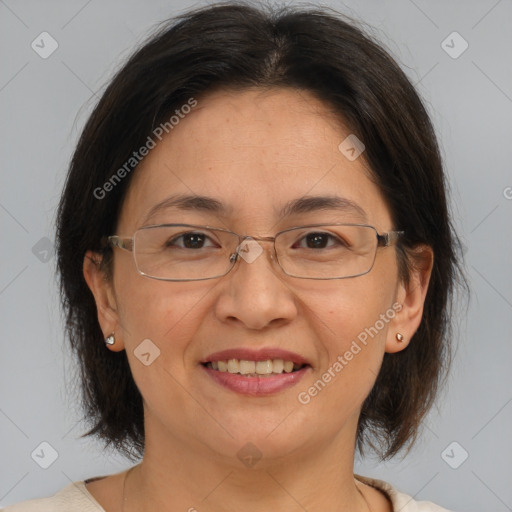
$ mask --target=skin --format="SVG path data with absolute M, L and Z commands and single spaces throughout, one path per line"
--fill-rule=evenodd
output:
M 116 342 L 109 350 L 126 350 L 134 378 L 144 398 L 146 445 L 144 460 L 127 476 L 124 510 L 190 510 L 222 512 L 242 508 L 250 512 L 269 511 L 368 510 L 365 498 L 373 511 L 391 511 L 389 501 L 381 492 L 354 479 L 353 470 L 356 429 L 361 406 L 373 385 L 384 355 L 404 349 L 419 326 L 433 259 L 429 248 L 417 248 L 424 253 L 426 264 L 412 272 L 408 287 L 399 280 L 395 248 L 379 249 L 372 272 L 357 278 L 325 281 L 297 279 L 285 275 L 271 256 L 271 244 L 263 243 L 264 253 L 252 263 L 241 261 L 223 278 L 192 282 L 162 282 L 137 274 L 131 253 L 115 248 L 113 278 L 107 281 L 98 266 L 99 255 L 89 252 L 84 261 L 84 275 L 98 305 L 98 318 L 105 337 L 115 331 Z M 307 195 L 336 195 L 350 199 L 366 211 L 367 221 L 381 233 L 394 229 L 383 194 L 371 180 L 363 158 L 350 162 L 337 148 L 349 132 L 322 102 L 303 90 L 275 89 L 271 90 L 219 91 L 200 99 L 196 108 L 146 157 L 134 175 L 118 220 L 117 235 L 130 236 L 143 225 L 176 222 L 216 226 L 255 236 L 270 236 L 287 227 L 324 222 L 363 222 L 357 213 L 325 210 L 280 219 L 276 213 L 286 202 Z M 313 367 L 297 385 L 269 397 L 248 397 L 218 386 L 198 365 L 209 353 L 235 347 L 280 347 L 303 355 Z M 307 406 L 298 403 L 297 394 L 308 389 L 350 346 L 359 333 L 373 324 L 396 302 L 403 308 Z M 144 219 L 153 206 L 174 193 L 192 193 L 215 197 L 229 208 L 225 214 L 167 209 L 148 220 Z M 125 472 L 88 483 L 88 490 L 107 511 L 121 511 Z M 147 337 L 160 348 L 160 356 L 149 366 L 142 365 L 133 352 Z M 251 470 L 242 465 L 236 454 L 248 441 L 256 446 L 263 457 Z M 400 344 L 396 332 L 405 336 Z

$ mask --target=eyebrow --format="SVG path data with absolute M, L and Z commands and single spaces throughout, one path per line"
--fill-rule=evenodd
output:
M 328 196 L 306 196 L 287 202 L 278 212 L 279 217 L 283 218 L 295 215 L 321 211 L 334 210 L 350 214 L 354 214 L 366 221 L 367 215 L 364 209 L 356 203 L 346 198 L 333 195 Z M 201 195 L 184 195 L 180 194 L 171 196 L 158 203 L 152 207 L 145 218 L 145 223 L 155 215 L 167 209 L 174 208 L 186 211 L 199 211 L 217 214 L 218 215 L 226 215 L 232 212 L 232 208 L 214 198 Z
M 198 195 L 184 195 L 180 194 L 171 196 L 158 203 L 151 208 L 145 218 L 144 224 L 146 223 L 154 216 L 164 210 L 172 208 L 188 211 L 200 211 L 218 214 L 227 214 L 231 209 L 218 200 L 211 197 Z
M 344 213 L 355 214 L 367 221 L 367 215 L 364 209 L 356 203 L 348 199 L 338 196 L 333 195 L 329 196 L 306 196 L 287 202 L 280 212 L 280 217 L 285 217 L 297 214 L 311 213 L 316 211 L 329 210 L 333 210 L 340 211 Z

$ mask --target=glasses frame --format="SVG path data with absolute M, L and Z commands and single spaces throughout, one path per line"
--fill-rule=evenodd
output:
M 406 232 L 393 230 L 383 233 L 379 233 L 375 227 L 367 224 L 347 223 L 327 223 L 312 224 L 288 228 L 277 233 L 272 237 L 259 237 L 248 235 L 241 235 L 228 229 L 204 225 L 179 224 L 160 224 L 144 226 L 136 230 L 132 237 L 128 237 L 117 235 L 111 235 L 106 238 L 105 245 L 112 248 L 116 247 L 132 253 L 133 258 L 137 272 L 144 277 L 161 281 L 179 282 L 196 281 L 215 279 L 226 276 L 232 270 L 239 259 L 241 244 L 246 240 L 254 240 L 258 242 L 272 242 L 274 255 L 279 266 L 285 275 L 300 279 L 324 280 L 345 279 L 357 277 L 367 274 L 373 269 L 379 247 L 389 247 L 395 245 Z M 135 236 L 138 231 L 149 229 L 159 228 L 160 227 L 186 227 L 198 229 L 204 229 L 224 232 L 237 236 L 239 240 L 236 250 L 229 258 L 231 265 L 225 273 L 211 277 L 203 278 L 197 278 L 175 279 L 155 277 L 145 273 L 139 269 L 135 255 Z M 377 244 L 373 260 L 370 267 L 367 271 L 357 274 L 348 276 L 323 278 L 315 277 L 304 277 L 291 274 L 284 270 L 278 257 L 275 244 L 276 238 L 282 234 L 291 231 L 306 228 L 322 227 L 323 226 L 348 226 L 370 228 L 376 233 Z

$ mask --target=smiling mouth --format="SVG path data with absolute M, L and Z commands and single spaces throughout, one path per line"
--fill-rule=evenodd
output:
M 202 363 L 206 368 L 223 373 L 236 374 L 245 377 L 270 377 L 283 374 L 288 374 L 296 372 L 309 365 L 295 363 L 292 361 L 280 359 L 272 359 L 256 361 L 240 359 L 229 359 L 227 360 L 221 360 Z

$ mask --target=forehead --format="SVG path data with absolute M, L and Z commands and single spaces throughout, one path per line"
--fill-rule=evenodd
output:
M 197 99 L 197 106 L 187 115 L 148 153 L 135 172 L 121 214 L 119 225 L 131 229 L 139 228 L 155 205 L 176 194 L 198 195 L 212 197 L 223 203 L 222 220 L 252 221 L 257 229 L 267 229 L 266 223 L 287 211 L 286 206 L 295 199 L 306 196 L 338 196 L 360 206 L 367 213 L 368 221 L 376 225 L 389 223 L 389 216 L 381 192 L 373 182 L 363 158 L 350 161 L 340 151 L 338 146 L 350 133 L 330 107 L 307 92 L 288 89 L 221 91 Z

